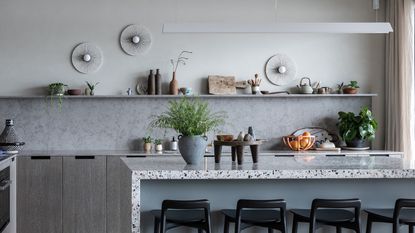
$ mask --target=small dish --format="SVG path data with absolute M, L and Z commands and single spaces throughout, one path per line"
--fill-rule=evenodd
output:
M 223 134 L 225 135 L 217 135 L 217 139 L 220 141 L 228 142 L 233 141 L 234 137 L 233 135 L 227 135 Z

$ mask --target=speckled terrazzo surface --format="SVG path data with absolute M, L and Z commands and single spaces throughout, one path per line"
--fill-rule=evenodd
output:
M 229 157 L 223 157 L 221 164 L 215 164 L 213 158 L 205 158 L 203 162 L 199 165 L 186 165 L 181 156 L 174 156 L 135 158 L 122 158 L 132 175 L 131 199 L 132 205 L 132 216 L 131 220 L 133 233 L 140 233 L 140 202 L 141 180 L 207 180 L 220 179 L 224 180 L 249 179 L 390 179 L 415 178 L 415 169 L 405 164 L 402 158 L 377 156 L 352 156 L 335 157 L 307 155 L 298 155 L 293 157 L 261 156 L 259 161 L 256 165 L 251 162 L 251 158 L 245 156 L 245 163 L 240 166 L 231 161 Z

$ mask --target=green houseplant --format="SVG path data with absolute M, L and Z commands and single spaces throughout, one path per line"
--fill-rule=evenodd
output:
M 163 144 L 162 146 L 163 142 L 162 139 L 155 139 L 155 149 L 157 152 L 161 152 L 163 149 Z
M 347 85 L 343 87 L 343 93 L 346 94 L 357 94 L 359 88 L 360 88 L 357 81 L 349 81 L 351 82 Z
M 151 136 L 146 136 L 148 137 L 143 137 L 143 148 L 145 152 L 150 152 L 152 148 L 152 144 L 153 138 L 152 140 Z
M 208 108 L 208 103 L 197 99 L 190 99 L 185 97 L 177 101 L 170 101 L 169 106 L 167 111 L 155 117 L 154 118 L 150 125 L 151 127 L 172 129 L 179 133 L 179 150 L 185 161 L 189 164 L 199 164 L 203 158 L 207 144 L 207 139 L 206 134 L 211 131 L 214 130 L 225 122 L 226 116 L 225 112 L 213 112 Z
M 67 87 L 67 85 L 62 83 L 52 83 L 48 85 L 48 94 L 50 95 L 51 103 L 52 105 L 53 103 L 53 98 L 56 97 L 57 97 L 58 101 L 58 105 L 60 109 L 62 106 L 63 99 L 61 98 L 64 96 L 65 92 L 65 87 Z
M 366 147 L 369 141 L 373 140 L 375 138 L 375 134 L 378 127 L 378 123 L 377 122 L 372 115 L 372 112 L 366 107 L 362 107 L 362 108 L 357 116 L 352 112 L 338 112 L 339 120 L 338 127 L 340 136 L 347 145 L 347 146 L 359 148 L 360 147 Z

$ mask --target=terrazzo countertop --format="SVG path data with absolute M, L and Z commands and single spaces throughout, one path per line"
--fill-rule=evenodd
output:
M 339 179 L 382 178 L 415 178 L 415 169 L 405 164 L 403 158 L 376 156 L 344 156 L 340 157 L 336 156 L 330 157 L 326 156 L 300 155 L 289 157 L 266 156 L 262 155 L 257 164 L 252 163 L 251 157 L 245 156 L 245 161 L 243 165 L 238 165 L 231 161 L 229 157 L 224 157 L 220 164 L 215 164 L 213 158 L 205 158 L 204 162 L 197 166 L 193 165 L 186 165 L 182 158 L 178 156 L 149 157 L 141 158 L 121 158 L 127 166 L 132 172 L 133 179 L 142 179 L 146 180 L 159 179 Z

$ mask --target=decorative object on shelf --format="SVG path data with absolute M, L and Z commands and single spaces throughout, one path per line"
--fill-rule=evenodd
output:
M 152 144 L 153 138 L 152 140 L 151 136 L 146 136 L 148 137 L 143 137 L 143 150 L 146 152 L 151 152 L 152 148 Z
M 337 84 L 337 91 L 336 89 L 337 94 L 343 94 L 343 92 L 344 82 L 343 82 L 339 84 Z
M 322 87 L 318 88 L 317 94 L 331 94 L 332 89 L 329 87 Z
M 127 95 L 130 96 L 132 95 L 132 91 L 131 88 L 128 88 L 126 92 Z
M 343 94 L 356 94 L 358 93 L 358 89 L 360 88 L 357 81 L 350 81 L 350 83 L 348 85 L 344 86 L 342 90 L 343 90 Z
M 332 142 L 330 140 L 326 139 L 325 141 L 318 146 L 318 148 L 323 149 L 332 149 L 336 148 L 336 145 Z
M 190 96 L 194 94 L 193 93 L 192 88 L 187 87 L 183 87 L 179 89 L 180 93 L 181 93 L 186 96 Z
M 147 85 L 143 82 L 139 80 L 137 83 L 136 87 L 136 91 L 138 95 L 146 95 L 147 93 L 147 87 L 146 87 Z
M 95 94 L 95 90 L 96 86 L 100 85 L 99 84 L 99 82 L 98 82 L 94 84 L 90 83 L 87 81 L 86 80 L 87 88 L 85 90 L 85 95 L 92 96 L 96 95 Z
M 299 85 L 297 86 L 299 90 L 300 94 L 312 94 L 314 91 L 311 85 L 311 79 L 307 77 L 303 77 L 300 81 Z M 304 80 L 308 80 L 308 82 L 303 82 Z
M 198 164 L 202 161 L 207 145 L 208 138 L 204 135 L 209 132 L 224 124 L 226 116 L 225 112 L 211 112 L 207 103 L 198 99 L 190 99 L 185 97 L 177 101 L 170 101 L 169 104 L 168 110 L 160 115 L 155 117 L 151 123 L 152 127 L 173 129 L 180 134 L 178 144 L 180 153 L 187 164 Z
M 250 134 L 246 134 L 244 137 L 244 140 L 242 141 L 250 142 L 255 141 L 251 135 Z
M 67 91 L 68 95 L 75 96 L 83 95 L 82 94 L 82 90 L 80 89 L 68 89 Z
M 103 55 L 101 49 L 97 46 L 93 44 L 89 43 L 81 43 L 75 47 L 72 53 L 72 63 L 74 68 L 81 73 L 88 74 L 97 72 L 101 67 L 103 63 Z
M 158 95 L 162 95 L 162 78 L 160 72 L 160 70 L 158 69 L 156 69 L 155 80 L 155 94 Z
M 172 65 L 173 69 L 172 79 L 169 86 L 169 93 L 172 95 L 178 95 L 178 82 L 176 78 L 176 76 L 177 70 L 180 64 L 182 65 L 186 65 L 186 62 L 189 58 L 184 55 L 189 54 L 193 53 L 190 51 L 189 51 L 181 51 L 181 52 L 177 58 L 176 60 L 172 59 L 170 61 Z
M 271 83 L 279 86 L 286 85 L 292 81 L 296 78 L 296 66 L 294 62 L 291 58 L 284 54 L 277 54 L 268 59 L 265 68 L 265 72 L 266 76 Z
M 261 94 L 266 95 L 272 95 L 283 94 L 287 94 L 287 95 L 291 93 L 287 91 L 279 91 L 275 92 L 265 91 L 261 91 Z
M 256 95 L 259 94 L 260 94 L 260 90 L 259 87 L 261 83 L 262 80 L 260 79 L 258 74 L 255 74 L 255 79 L 252 79 L 247 81 L 249 85 L 250 85 L 252 90 L 252 94 Z
M 234 137 L 233 135 L 229 134 L 219 134 L 221 135 L 216 135 L 218 141 L 233 141 Z
M 162 152 L 163 150 L 163 143 L 161 139 L 155 139 L 155 148 L 156 152 Z
M 238 134 L 237 139 L 239 141 L 243 141 L 245 136 L 245 133 L 242 131 Z
M 150 70 L 150 73 L 148 77 L 147 92 L 148 95 L 155 95 L 155 77 L 153 73 L 153 70 Z
M 337 135 L 330 132 L 326 129 L 318 127 L 306 127 L 304 128 L 298 129 L 291 134 L 291 135 L 296 136 L 301 136 L 303 133 L 308 132 L 313 136 L 315 136 L 315 145 L 317 149 L 322 143 L 323 143 L 327 140 L 332 141 L 330 142 L 338 143 L 339 139 Z
M 145 27 L 140 25 L 132 24 L 124 28 L 120 35 L 120 43 L 121 47 L 126 54 L 133 56 L 146 53 L 151 47 L 152 43 L 152 36 L 149 30 Z
M 21 139 L 16 133 L 14 127 L 14 121 L 11 119 L 7 119 L 6 122 L 5 127 L 3 131 L 0 136 L 0 150 L 4 151 L 7 154 L 17 154 L 23 145 L 25 144 Z
M 378 123 L 377 122 L 372 115 L 372 112 L 366 107 L 362 107 L 358 115 L 356 115 L 352 112 L 338 112 L 339 118 L 338 127 L 340 136 L 345 143 L 346 143 L 347 147 L 360 148 L 365 148 L 369 149 L 368 143 L 375 138 L 375 134 L 378 127 Z
M 170 142 L 170 150 L 175 151 L 179 150 L 178 149 L 178 142 L 174 136 Z
M 208 75 L 208 92 L 209 94 L 218 95 L 231 95 L 236 94 L 236 83 L 235 78 L 236 77 L 232 76 Z
M 284 144 L 292 150 L 295 151 L 305 151 L 310 149 L 314 145 L 316 138 L 315 136 L 311 135 L 312 134 L 308 132 L 304 132 L 302 135 L 296 136 L 292 135 L 286 136 L 283 137 L 283 140 Z
M 252 126 L 249 126 L 248 129 L 248 134 L 252 136 L 253 140 L 256 140 L 256 135 L 255 134 Z
M 235 87 L 238 89 L 245 89 L 249 87 L 250 86 L 246 80 L 242 81 L 239 81 L 235 82 Z

